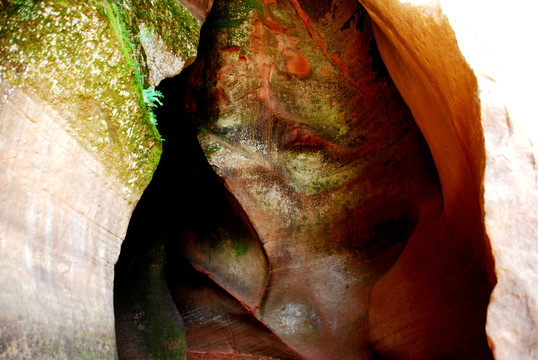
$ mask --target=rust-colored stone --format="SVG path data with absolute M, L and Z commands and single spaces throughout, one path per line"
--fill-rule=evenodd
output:
M 364 10 L 355 1 L 332 1 L 325 14 L 307 12 L 307 2 L 283 1 L 264 3 L 263 9 L 256 7 L 247 10 L 236 23 L 223 14 L 234 13 L 233 3 L 216 1 L 201 40 L 200 55 L 188 74 L 189 98 L 198 104 L 190 113 L 199 130 L 199 140 L 211 164 L 243 208 L 261 243 L 269 264 L 268 285 L 251 315 L 281 340 L 283 344 L 307 359 L 362 359 L 372 355 L 426 358 L 472 353 L 485 357 L 489 353 L 484 334 L 485 297 L 491 290 L 482 252 L 472 255 L 465 253 L 471 248 L 460 242 L 466 235 L 483 242 L 479 218 L 462 223 L 460 214 L 445 210 L 440 185 L 426 144 L 379 58 L 372 25 Z M 190 331 L 194 351 L 241 352 L 238 344 L 229 348 L 230 338 L 223 323 L 213 329 L 211 347 L 208 341 L 209 332 Z M 182 305 L 189 296 L 176 290 L 176 301 Z M 472 289 L 481 300 L 469 299 L 462 294 Z M 211 302 L 227 301 L 225 295 L 212 295 Z M 441 262 L 435 255 L 438 251 L 450 255 Z M 412 350 L 411 341 L 420 343 L 420 351 Z M 476 215 L 477 202 L 466 213 Z M 455 257 L 473 265 L 461 267 Z M 230 291 L 230 286 L 217 282 L 224 291 Z M 245 59 L 237 62 L 237 50 Z M 477 275 L 469 278 L 468 268 Z M 236 273 L 238 281 L 245 275 Z M 437 282 L 440 277 L 451 280 Z

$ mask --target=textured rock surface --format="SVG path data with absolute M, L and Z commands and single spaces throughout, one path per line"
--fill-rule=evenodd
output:
M 151 102 L 145 103 L 142 91 L 149 86 L 144 80 L 145 66 L 135 60 L 144 53 L 132 29 L 137 9 L 143 2 L 130 2 L 121 7 L 120 2 L 82 1 L 67 2 L 47 1 L 3 1 L 0 16 L 0 140 L 0 282 L 2 289 L 0 300 L 0 358 L 17 359 L 106 359 L 116 357 L 112 295 L 114 268 L 132 210 L 152 176 L 161 152 L 160 138 L 154 126 L 154 117 L 149 110 Z M 177 39 L 175 46 L 184 46 L 184 61 L 194 53 L 199 25 L 191 15 L 191 23 L 184 22 L 184 38 Z M 146 14 L 142 19 L 153 26 L 159 25 Z M 164 2 L 154 2 L 155 7 L 162 9 Z
M 536 223 L 537 206 L 536 153 L 535 142 L 538 136 L 532 98 L 527 84 L 535 83 L 538 76 L 534 68 L 538 49 L 529 36 L 537 32 L 535 23 L 530 17 L 537 5 L 519 2 L 508 8 L 499 3 L 474 2 L 472 5 L 449 1 L 391 1 L 375 2 L 363 1 L 379 28 L 376 35 L 388 67 L 401 93 L 408 103 L 432 150 L 440 174 L 446 205 L 451 196 L 456 203 L 470 205 L 461 194 L 470 190 L 458 191 L 457 183 L 465 176 L 474 183 L 475 195 L 480 189 L 480 181 L 483 177 L 483 201 L 481 215 L 495 260 L 495 274 L 498 281 L 488 306 L 487 333 L 490 346 L 496 359 L 536 359 L 538 348 L 537 272 Z M 450 159 L 445 159 L 447 145 L 436 151 L 436 144 L 443 145 L 443 140 L 449 141 L 451 131 L 455 135 L 465 155 L 458 160 L 457 152 L 450 151 Z M 428 106 L 422 106 L 421 99 L 430 104 L 443 104 L 442 114 L 427 110 Z M 433 128 L 447 125 L 455 130 L 437 134 Z M 508 26 L 499 27 L 495 19 L 503 18 Z M 475 97 L 474 109 L 468 109 Z M 444 173 L 456 174 L 456 180 Z M 452 163 L 451 169 L 442 169 Z
M 433 21 L 422 26 L 442 30 L 439 36 L 455 54 L 429 68 L 416 62 L 423 58 L 395 59 L 404 49 L 422 45 L 410 38 L 393 52 L 381 26 L 373 27 L 365 10 L 353 1 L 246 1 L 228 2 L 216 1 L 205 25 L 198 58 L 189 72 L 188 108 L 199 127 L 199 140 L 211 164 L 245 211 L 259 237 L 269 262 L 268 286 L 260 296 L 261 302 L 252 306 L 243 295 L 230 291 L 230 285 L 217 280 L 216 284 L 229 293 L 290 348 L 307 359 L 362 358 L 375 355 L 397 358 L 471 357 L 488 359 L 489 353 L 484 329 L 487 303 L 491 289 L 490 256 L 484 234 L 480 205 L 480 182 L 483 153 L 470 151 L 481 146 L 478 104 L 466 100 L 476 92 L 476 81 L 458 51 L 451 30 Z M 187 291 L 176 291 L 174 297 L 185 320 L 192 351 L 243 352 L 239 335 L 229 330 L 231 308 L 197 321 L 213 323 L 211 341 L 207 332 L 196 331 L 188 319 L 207 305 L 193 309 Z M 428 148 L 384 68 L 373 39 L 373 29 L 380 40 L 380 47 L 401 90 L 431 146 L 440 179 L 440 188 Z M 380 24 L 383 13 L 399 27 L 403 38 L 415 30 L 405 18 L 414 12 L 390 13 L 391 7 L 365 4 Z M 226 296 L 205 292 L 203 297 L 224 303 Z M 242 330 L 242 338 L 246 343 L 253 331 Z M 443 88 L 446 75 L 457 79 Z M 448 64 L 454 74 L 438 71 Z M 464 124 L 462 120 L 474 117 L 477 123 Z M 266 349 L 264 354 L 274 356 L 275 347 Z M 238 271 L 238 279 L 247 275 Z
M 533 359 L 538 356 L 537 221 L 536 119 L 532 117 L 535 92 L 522 85 L 538 83 L 535 66 L 538 49 L 527 36 L 538 32 L 529 3 L 474 2 L 413 0 L 361 0 L 364 9 L 351 0 L 218 0 L 209 16 L 199 57 L 187 74 L 173 82 L 166 94 L 177 110 L 167 121 L 168 153 L 135 215 L 116 270 L 113 313 L 112 292 L 113 269 L 132 209 L 151 178 L 162 148 L 155 127 L 151 86 L 193 61 L 199 25 L 176 1 L 3 1 L 0 31 L 0 358 L 115 358 L 115 339 L 122 358 L 257 359 L 490 358 L 487 341 L 496 359 Z M 213 0 L 181 1 L 198 20 L 206 19 Z M 198 138 L 213 170 L 208 165 L 189 124 L 178 125 L 183 105 L 183 98 L 198 130 Z M 518 22 L 499 27 L 498 19 L 506 18 Z M 187 95 L 171 90 L 188 86 Z M 490 291 L 497 282 L 488 308 Z
M 538 79 L 538 73 L 534 66 L 538 56 L 538 46 L 532 39 L 538 28 L 531 15 L 538 10 L 538 5 L 519 1 L 507 8 L 498 2 L 488 3 L 481 1 L 463 9 L 459 3 L 443 2 L 442 6 L 454 30 L 461 50 L 477 77 L 486 157 L 484 180 L 484 214 L 486 231 L 490 240 L 495 260 L 495 270 L 498 280 L 488 308 L 487 334 L 496 359 L 534 359 L 538 357 L 538 242 L 538 189 L 536 161 L 537 156 L 536 143 L 538 139 L 537 117 L 534 108 L 535 101 L 532 88 Z M 479 11 L 483 17 L 479 24 L 468 15 Z M 510 26 L 499 28 L 494 19 L 503 18 Z
M 212 6 L 214 0 L 180 0 L 182 4 L 186 6 L 193 15 L 199 20 L 204 21 Z
M 0 236 L 0 283 L 2 287 L 0 322 L 0 356 L 7 359 L 48 358 L 107 358 L 115 354 L 115 346 L 112 298 L 113 267 L 117 258 L 136 194 L 131 192 L 97 160 L 77 143 L 65 129 L 65 120 L 48 104 L 30 97 L 22 91 L 1 85 L 2 102 L 0 110 L 1 155 Z
M 449 356 L 477 358 L 481 356 L 478 343 L 485 347 L 484 329 L 486 309 L 493 280 L 491 255 L 484 231 L 481 207 L 481 182 L 485 157 L 481 133 L 479 103 L 475 101 L 477 94 L 476 79 L 458 49 L 456 41 L 447 19 L 439 10 L 409 5 L 397 1 L 373 2 L 363 1 L 376 25 L 375 32 L 381 54 L 400 92 L 411 110 L 427 141 L 436 165 L 443 192 L 443 213 L 426 228 L 416 232 L 396 265 L 374 288 L 372 299 L 371 325 L 375 328 L 372 339 L 382 353 L 393 356 L 428 357 L 428 352 L 438 352 Z M 382 295 L 390 290 L 397 302 Z M 434 261 L 433 254 L 443 254 Z
M 162 79 L 179 74 L 183 68 L 194 60 L 199 34 L 200 24 L 187 9 L 176 1 L 165 1 L 133 0 L 125 6 L 125 12 L 132 15 L 129 26 L 138 34 L 135 38 L 143 49 L 144 56 L 138 60 L 142 63 L 146 63 L 148 71 L 148 84 L 156 87 Z M 179 3 L 190 6 L 192 1 L 183 0 Z M 201 8 L 194 15 L 204 15 L 200 12 L 205 9 L 201 3 Z M 206 4 L 207 11 L 210 9 L 210 4 Z

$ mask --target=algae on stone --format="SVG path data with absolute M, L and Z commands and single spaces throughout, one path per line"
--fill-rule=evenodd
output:
M 148 70 L 138 25 L 144 23 L 157 34 L 166 34 L 168 41 L 186 61 L 195 53 L 199 24 L 185 13 L 183 19 L 174 19 L 180 6 L 173 0 L 136 1 L 88 0 L 2 0 L 0 7 L 0 88 L 0 112 L 17 126 L 5 127 L 16 131 L 1 134 L 0 144 L 16 146 L 21 155 L 7 165 L 17 161 L 23 165 L 22 169 L 8 168 L 5 190 L 16 189 L 4 197 L 13 208 L 4 208 L 2 221 L 7 234 L 4 246 L 29 249 L 36 266 L 28 262 L 29 256 L 12 249 L 2 259 L 2 266 L 14 266 L 16 276 L 4 271 L 0 281 L 13 284 L 1 298 L 20 313 L 5 309 L 0 327 L 0 353 L 11 358 L 107 359 L 116 357 L 112 297 L 114 266 L 132 208 L 151 179 L 161 155 L 161 138 L 155 126 L 151 97 L 144 98 L 144 90 L 149 96 L 152 89 L 147 79 Z M 183 357 L 183 333 L 177 333 L 169 345 L 178 358 Z M 39 150 L 44 145 L 44 151 L 38 155 L 48 165 L 37 169 L 25 154 Z M 27 214 L 28 209 L 41 213 L 34 218 L 22 215 L 20 225 L 10 214 Z M 34 283 L 32 290 L 21 289 L 19 284 Z M 19 99 L 28 100 L 32 111 L 17 105 L 27 103 Z M 144 10 L 144 6 L 151 7 L 140 20 Z M 46 252 L 38 247 L 46 242 Z M 147 19 L 153 13 L 153 22 Z
M 150 88 L 146 78 L 148 71 L 136 24 L 141 21 L 149 25 L 185 60 L 193 56 L 196 50 L 200 24 L 180 5 L 173 0 L 151 1 L 90 1 L 12 0 L 4 3 L 4 8 L 0 14 L 0 52 L 4 61 L 0 65 L 0 81 L 12 86 L 24 88 L 26 92 L 42 99 L 53 106 L 67 121 L 66 128 L 81 145 L 95 156 L 126 186 L 127 192 L 133 194 L 140 193 L 148 184 L 160 158 L 161 148 L 161 138 L 155 126 L 155 119 L 150 106 L 144 102 L 143 90 Z

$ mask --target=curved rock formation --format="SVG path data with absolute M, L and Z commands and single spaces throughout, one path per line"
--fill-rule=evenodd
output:
M 384 38 L 382 18 L 375 7 L 366 5 L 376 22 L 373 29 L 397 83 L 404 83 L 401 90 L 431 146 L 440 184 L 427 147 L 380 60 L 368 13 L 354 1 L 310 2 L 306 1 L 228 2 L 216 1 L 202 33 L 199 57 L 189 70 L 187 107 L 199 129 L 199 140 L 212 166 L 244 209 L 264 247 L 270 271 L 259 302 L 249 302 L 245 293 L 237 293 L 230 284 L 220 281 L 223 269 L 202 270 L 301 357 L 311 359 L 384 357 L 395 358 L 469 357 L 488 358 L 489 351 L 484 330 L 487 304 L 493 281 L 491 255 L 484 233 L 480 203 L 481 154 L 469 152 L 481 145 L 476 124 L 458 124 L 465 118 L 478 120 L 478 104 L 463 100 L 476 92 L 474 79 L 457 50 L 446 26 L 427 24 L 431 29 L 442 29 L 439 37 L 454 54 L 434 66 L 453 67 L 459 81 L 438 89 L 444 80 L 417 75 L 411 71 L 437 73 L 420 64 L 413 43 L 398 42 L 404 49 L 392 49 L 391 39 Z M 210 333 L 194 331 L 186 321 L 192 351 L 241 352 L 241 341 L 227 323 L 238 316 L 221 311 L 222 324 L 210 328 L 220 340 L 204 341 Z M 175 299 L 184 318 L 199 310 L 191 300 L 186 308 L 187 290 L 176 292 Z M 235 281 L 251 277 L 237 268 Z M 205 295 L 223 303 L 224 295 Z M 255 332 L 242 331 L 245 342 Z M 394 59 L 402 53 L 412 58 Z
M 372 313 L 372 321 L 383 324 L 375 334 L 381 347 L 391 347 L 396 342 L 413 344 L 417 347 L 406 346 L 408 357 L 426 357 L 429 352 L 438 351 L 446 356 L 475 356 L 477 336 L 484 331 L 485 311 L 494 279 L 490 248 L 484 232 L 481 207 L 481 181 L 483 174 L 484 156 L 480 126 L 479 104 L 469 100 L 477 97 L 476 79 L 459 51 L 447 19 L 438 13 L 417 21 L 415 9 L 404 4 L 385 4 L 364 2 L 375 23 L 375 33 L 383 59 L 428 143 L 438 171 L 443 191 L 443 213 L 423 235 L 416 233 L 417 248 L 409 246 L 390 273 L 375 286 L 373 300 L 378 296 L 381 300 Z M 391 342 L 382 339 L 395 331 L 387 325 L 387 320 L 403 312 L 407 314 L 407 329 L 390 337 Z M 408 306 L 402 308 L 400 304 L 391 304 L 383 294 L 388 289 Z M 460 328 L 451 336 L 455 343 L 444 342 L 447 330 Z M 402 286 L 407 278 L 412 278 L 414 291 Z M 427 331 L 432 337 L 416 336 L 413 327 L 418 331 Z M 432 307 L 432 301 L 436 301 L 442 314 L 436 314 Z M 425 34 L 425 41 L 415 41 L 416 33 Z M 431 253 L 441 252 L 444 257 L 433 260 Z M 431 342 L 435 332 L 438 340 Z M 438 278 L 446 279 L 439 285 Z M 391 18 L 397 14 L 398 22 Z M 471 291 L 474 295 L 472 299 L 468 296 Z M 431 292 L 425 297 L 425 289 Z
M 536 182 L 535 149 L 536 129 L 525 84 L 533 82 L 537 75 L 532 66 L 514 66 L 514 54 L 528 65 L 538 52 L 536 45 L 527 46 L 526 35 L 537 31 L 533 21 L 519 17 L 520 3 L 508 8 L 501 5 L 477 2 L 470 7 L 454 2 L 362 1 L 375 22 L 375 34 L 384 60 L 399 90 L 412 112 L 431 149 L 443 188 L 446 215 L 449 227 L 471 232 L 462 234 L 460 242 L 467 244 L 470 261 L 483 264 L 482 269 L 488 269 L 491 283 L 496 276 L 498 281 L 488 307 L 487 331 L 489 345 L 497 359 L 531 359 L 537 357 L 536 314 L 536 227 Z M 510 25 L 509 36 L 500 30 L 496 21 L 502 16 Z M 495 276 L 492 271 L 493 262 L 489 255 L 490 241 L 495 260 Z M 524 10 L 525 15 L 536 9 L 534 5 Z M 471 238 L 475 239 L 474 245 L 468 243 Z M 469 226 L 462 227 L 458 225 L 466 222 Z
M 301 359 L 401 359 L 462 358 L 533 359 L 537 357 L 537 187 L 533 90 L 525 90 L 523 83 L 537 84 L 535 32 L 532 3 L 514 3 L 411 0 L 195 0 L 175 0 L 33 1 L 4 0 L 0 14 L 0 359 L 78 358 Z M 193 64 L 180 76 L 162 83 L 163 100 L 154 88 L 163 78 L 177 74 L 188 64 Z M 160 163 L 161 144 L 155 114 L 166 142 Z M 205 21 L 196 61 L 199 21 Z
M 151 86 L 144 80 L 147 73 L 138 28 L 154 28 L 154 37 L 164 38 L 175 57 L 183 64 L 194 54 L 200 24 L 174 1 L 152 2 L 155 13 L 148 11 L 148 2 L 88 1 L 61 2 L 55 1 L 3 1 L 0 7 L 0 196 L 0 359 L 109 359 L 117 356 L 114 327 L 113 288 L 114 268 L 133 208 L 150 180 L 160 157 L 161 143 L 151 110 L 153 103 L 144 96 L 151 93 Z M 159 20 L 177 23 L 178 14 L 185 16 L 174 29 Z

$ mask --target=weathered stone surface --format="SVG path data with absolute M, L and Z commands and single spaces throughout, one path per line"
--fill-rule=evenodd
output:
M 112 299 L 112 283 L 114 275 L 114 266 L 137 194 L 130 191 L 67 132 L 65 119 L 48 104 L 4 83 L 1 87 L 0 126 L 2 137 L 0 141 L 1 163 L 0 192 L 0 282 L 2 287 L 0 321 L 0 356 L 7 359 L 74 358 L 107 358 L 115 355 L 115 344 Z
M 165 262 L 164 244 L 159 237 L 155 238 L 156 219 L 141 211 L 142 207 L 138 206 L 133 215 L 119 259 L 115 267 L 114 288 L 114 308 L 118 354 L 121 359 L 185 359 L 186 349 L 185 327 L 168 288 L 164 266 Z M 143 196 L 139 205 L 145 200 Z M 148 194 L 147 190 L 144 195 Z
M 123 327 L 123 331 L 118 331 L 118 343 L 122 342 L 121 346 L 141 350 L 137 354 L 152 354 L 143 349 L 148 345 L 162 342 L 163 338 L 151 335 L 151 327 L 160 327 L 154 315 L 170 311 L 150 290 L 163 281 L 154 272 L 161 266 L 152 255 L 164 242 L 167 254 L 166 263 L 168 283 L 188 330 L 188 356 L 204 356 L 202 352 L 192 351 L 202 345 L 210 351 L 223 351 L 219 356 L 226 358 L 230 347 L 220 341 L 230 334 L 234 334 L 233 348 L 247 354 L 273 355 L 277 358 L 288 358 L 294 353 L 252 315 L 252 310 L 261 301 L 260 295 L 266 285 L 268 268 L 267 261 L 258 239 L 243 211 L 212 170 L 198 144 L 194 131 L 187 121 L 178 121 L 183 105 L 180 101 L 184 82 L 181 77 L 162 81 L 160 88 L 164 95 L 164 112 L 158 109 L 160 129 L 166 139 L 162 159 L 151 183 L 138 204 L 128 231 L 116 269 L 115 288 L 115 306 L 117 317 L 117 328 Z M 128 307 L 144 305 L 153 296 L 152 303 L 161 305 L 158 311 L 140 317 L 140 312 L 131 311 Z M 137 337 L 143 335 L 148 338 L 133 341 L 133 334 Z M 132 323 L 143 325 L 138 330 Z M 132 351 L 126 357 L 131 358 Z
M 364 9 L 351 0 L 240 0 L 217 1 L 208 19 L 200 57 L 177 87 L 190 86 L 185 98 L 188 111 L 198 126 L 201 146 L 220 179 L 214 176 L 195 148 L 189 129 L 174 128 L 171 134 L 186 133 L 161 170 L 144 203 L 129 233 L 132 240 L 117 268 L 115 310 L 120 357 L 135 358 L 166 357 L 216 359 L 281 358 L 285 359 L 440 358 L 490 358 L 490 348 L 497 359 L 532 359 L 537 357 L 537 181 L 533 90 L 523 90 L 520 80 L 536 85 L 536 44 L 523 35 L 538 33 L 527 4 L 503 5 L 481 1 L 461 7 L 459 1 L 361 0 Z M 161 150 L 155 126 L 151 85 L 181 70 L 194 56 L 199 23 L 173 1 L 126 1 L 6 1 L 0 15 L 0 251 L 0 358 L 107 358 L 116 356 L 112 304 L 113 269 L 131 212 L 152 175 Z M 200 21 L 206 18 L 213 1 L 181 1 Z M 519 19 L 514 25 L 498 26 L 502 18 Z
M 199 57 L 190 70 L 188 108 L 199 127 L 199 140 L 210 162 L 244 209 L 263 245 L 271 269 L 263 300 L 254 315 L 300 356 L 308 359 L 365 358 L 372 355 L 426 359 L 445 356 L 487 358 L 489 354 L 484 329 L 487 303 L 491 288 L 488 270 L 488 250 L 480 214 L 480 171 L 468 164 L 470 152 L 461 141 L 478 142 L 466 132 L 453 126 L 453 109 L 443 101 L 444 92 L 436 90 L 434 78 L 404 79 L 418 95 L 404 99 L 420 110 L 418 124 L 434 117 L 440 125 L 428 121 L 427 136 L 449 135 L 434 143 L 432 152 L 440 173 L 441 188 L 424 140 L 391 81 L 376 50 L 371 23 L 364 9 L 353 1 L 313 2 L 306 1 L 228 2 L 216 1 L 205 25 Z M 240 352 L 238 344 L 230 349 L 227 344 L 237 337 L 215 326 L 216 338 L 209 344 L 202 339 L 207 333 L 192 332 L 194 351 Z M 474 89 L 473 75 L 460 69 L 463 59 L 453 65 L 471 94 Z M 454 93 L 454 102 L 470 115 L 479 114 L 477 104 L 457 101 L 467 95 Z M 189 295 L 179 291 L 174 298 L 181 305 Z M 381 50 L 388 45 L 386 39 L 381 37 Z M 405 78 L 407 68 L 398 68 Z M 396 83 L 405 82 L 396 73 Z M 445 40 L 454 47 L 453 37 Z M 230 285 L 219 283 L 226 291 Z
M 144 80 L 145 65 L 135 59 L 143 54 L 135 33 L 127 31 L 136 21 L 137 2 L 87 1 L 60 2 L 54 1 L 8 1 L 3 3 L 0 15 L 0 150 L 0 226 L 0 358 L 17 359 L 107 359 L 116 357 L 112 295 L 114 268 L 133 208 L 151 178 L 161 152 L 160 139 L 150 110 L 153 104 L 142 90 L 151 90 Z M 186 24 L 183 30 L 188 40 L 177 39 L 175 46 L 184 46 L 185 54 L 195 50 L 199 23 L 189 15 L 192 23 L 175 22 L 173 26 Z M 154 2 L 156 8 L 162 9 L 166 1 Z
M 494 279 L 490 249 L 485 235 L 481 207 L 481 191 L 484 161 L 484 152 L 481 132 L 479 103 L 475 101 L 477 94 L 476 78 L 458 49 L 456 40 L 447 19 L 439 9 L 417 6 L 397 1 L 363 1 L 372 18 L 381 55 L 402 96 L 408 105 L 430 148 L 439 176 L 443 192 L 443 209 L 437 218 L 432 218 L 426 228 L 417 227 L 400 259 L 384 278 L 375 285 L 371 298 L 370 324 L 373 328 L 372 341 L 381 353 L 393 357 L 429 358 L 433 355 L 480 358 L 488 356 L 484 331 L 487 304 Z M 391 298 L 384 296 L 388 291 L 392 294 Z
M 189 60 L 185 61 L 182 57 L 178 56 L 172 52 L 166 44 L 153 30 L 148 28 L 144 23 L 139 24 L 140 33 L 145 35 L 141 39 L 141 43 L 144 49 L 149 70 L 148 82 L 153 86 L 157 86 L 164 78 L 175 76 L 181 72 Z
M 143 49 L 144 56 L 138 59 L 147 66 L 149 86 L 157 86 L 162 79 L 178 75 L 183 68 L 194 61 L 199 34 L 200 23 L 187 8 L 181 5 L 191 5 L 189 1 L 180 1 L 172 0 L 166 1 L 132 0 L 129 5 L 125 7 L 124 12 L 131 14 L 131 26 L 137 34 L 135 38 Z
M 496 359 L 534 359 L 538 357 L 538 224 L 538 179 L 536 166 L 538 131 L 535 112 L 535 93 L 532 89 L 538 78 L 535 64 L 538 56 L 538 46 L 533 39 L 538 27 L 532 16 L 538 9 L 537 5 L 519 1 L 506 8 L 497 2 L 491 3 L 483 1 L 473 3 L 471 7 L 445 1 L 441 5 L 453 28 L 463 55 L 477 77 L 486 157 L 484 180 L 484 222 L 495 260 L 495 272 L 498 280 L 488 307 L 487 332 L 491 347 Z M 482 14 L 478 22 L 470 16 L 478 11 Z M 500 19 L 506 24 L 501 28 L 494 19 Z
M 536 234 L 537 193 L 534 143 L 538 136 L 532 100 L 527 84 L 536 83 L 537 77 L 534 64 L 538 50 L 528 35 L 536 33 L 536 26 L 529 14 L 536 10 L 535 5 L 521 4 L 506 7 L 499 3 L 476 2 L 472 4 L 448 1 L 394 1 L 374 2 L 364 1 L 378 27 L 376 34 L 385 61 L 402 95 L 410 107 L 430 146 L 441 178 L 447 215 L 450 213 L 451 201 L 470 208 L 470 198 L 480 205 L 480 218 L 494 255 L 497 283 L 488 307 L 487 330 L 488 341 L 496 359 L 531 359 L 537 357 L 538 335 Z M 458 151 L 451 150 L 449 143 L 458 143 L 464 156 L 457 156 Z M 458 190 L 464 177 L 470 180 L 465 190 Z M 456 136 L 457 142 L 450 140 L 451 132 Z M 505 26 L 499 26 L 498 19 L 503 19 Z M 464 214 L 460 207 L 456 212 Z
M 498 281 L 491 298 L 488 310 L 487 332 L 491 347 L 497 359 L 535 359 L 538 355 L 538 270 L 536 266 L 538 250 L 536 243 L 538 217 L 537 172 L 535 162 L 536 151 L 533 144 L 537 137 L 532 137 L 532 129 L 525 130 L 526 125 L 520 123 L 525 121 L 527 117 L 512 116 L 510 107 L 498 97 L 497 88 L 490 94 L 487 86 L 481 85 L 482 117 L 484 124 L 484 131 L 487 157 L 484 184 L 484 204 L 486 229 L 491 242 L 495 259 L 495 269 Z M 487 84 L 490 79 L 483 79 Z
M 209 12 L 214 1 L 212 0 L 179 0 L 184 6 L 188 8 L 191 13 L 198 19 L 201 21 L 205 20 Z

